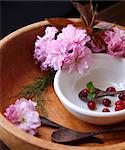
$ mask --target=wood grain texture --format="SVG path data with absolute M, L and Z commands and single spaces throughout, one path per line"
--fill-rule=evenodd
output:
M 12 98 L 12 96 L 16 95 L 21 88 L 21 86 L 32 82 L 32 79 L 34 76 L 42 74 L 42 73 L 37 65 L 35 65 L 32 54 L 33 54 L 34 43 L 37 35 L 42 35 L 44 31 L 45 27 L 43 27 L 49 23 L 47 21 L 43 21 L 28 26 L 14 32 L 6 37 L 0 41 L 0 59 L 1 63 L 0 70 L 0 112 L 0 139 L 9 147 L 13 150 L 24 150 L 28 149 L 35 150 L 40 150 L 44 149 L 49 150 L 89 150 L 87 149 L 94 150 L 125 150 L 125 132 L 119 133 L 115 133 L 102 135 L 98 136 L 104 140 L 105 144 L 101 145 L 95 144 L 94 143 L 90 144 L 85 144 L 78 146 L 69 146 L 53 143 L 51 142 L 50 135 L 54 130 L 49 128 L 43 127 L 39 128 L 39 137 L 35 137 L 28 134 L 24 132 L 17 128 L 7 120 L 3 115 L 5 108 L 16 100 L 15 98 Z M 48 113 L 49 119 L 50 119 L 66 127 L 80 131 L 95 131 L 98 129 L 102 129 L 114 126 L 98 126 L 89 124 L 81 121 L 73 116 L 66 110 L 58 99 L 53 89 L 53 86 L 49 86 L 46 91 L 45 104 Z M 125 124 L 124 122 L 118 125 Z M 76 18 L 74 21 L 78 21 Z

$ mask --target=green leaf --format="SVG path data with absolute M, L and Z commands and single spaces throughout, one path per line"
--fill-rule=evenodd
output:
M 92 100 L 95 98 L 95 93 L 90 93 L 87 95 L 87 99 Z
M 92 82 L 93 81 L 91 81 L 87 83 L 87 89 L 88 89 L 90 93 L 94 93 L 95 92 L 95 88 Z

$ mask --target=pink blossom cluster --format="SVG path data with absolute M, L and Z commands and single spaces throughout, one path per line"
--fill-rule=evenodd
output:
M 18 127 L 19 128 L 33 135 L 35 135 L 37 132 L 37 126 L 38 128 L 41 124 L 40 119 L 38 112 L 35 109 L 36 103 L 30 100 L 28 100 L 24 98 L 19 98 L 21 99 L 16 99 L 18 100 L 14 103 L 16 104 L 9 105 L 9 106 L 6 110 L 4 114 L 8 120 Z
M 122 56 L 125 57 L 125 30 L 122 30 L 117 27 L 113 27 L 112 30 L 106 31 L 105 33 L 104 40 L 107 45 L 107 50 L 110 55 L 118 56 Z
M 122 30 L 117 27 L 113 27 L 113 28 L 102 33 L 101 37 L 99 38 L 101 38 L 101 42 L 102 42 L 104 43 L 99 43 L 100 47 L 92 41 L 90 42 L 92 47 L 92 51 L 95 52 L 99 52 L 104 51 L 111 55 L 116 56 L 120 56 L 125 57 L 125 30 Z M 95 40 L 97 41 L 96 38 Z
M 65 69 L 69 71 L 68 72 L 76 71 L 80 74 L 83 74 L 88 70 L 92 63 L 92 53 L 90 49 L 86 46 L 86 43 L 90 41 L 90 37 L 87 34 L 86 30 L 78 28 L 76 28 L 72 25 L 67 25 L 67 27 L 64 27 L 59 34 L 59 31 L 54 27 L 47 27 L 45 31 L 45 35 L 42 37 L 38 36 L 37 38 L 38 38 L 35 43 L 34 57 L 41 65 L 41 69 L 53 68 L 55 70 L 61 69 Z

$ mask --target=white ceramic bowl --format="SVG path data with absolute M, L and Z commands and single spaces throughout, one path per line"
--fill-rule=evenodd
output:
M 115 112 L 114 109 L 114 103 L 117 99 L 118 100 L 117 96 L 113 97 L 108 97 L 112 100 L 112 104 L 110 108 L 110 112 L 105 112 L 107 113 L 101 112 L 101 111 L 104 107 L 99 99 L 97 102 L 97 109 L 94 111 L 89 110 L 87 106 L 87 103 L 81 100 L 78 96 L 79 92 L 84 88 L 86 87 L 86 83 L 90 81 L 92 81 L 97 88 L 104 90 L 108 87 L 112 86 L 116 88 L 117 90 L 121 90 L 125 89 L 125 59 L 123 58 L 118 58 L 104 54 L 93 54 L 93 58 L 94 62 L 89 72 L 82 76 L 80 75 L 76 72 L 70 73 L 65 72 L 67 71 L 58 70 L 55 76 L 54 83 L 54 88 L 56 93 L 60 100 L 68 111 L 78 118 L 86 122 L 94 124 L 101 124 L 99 125 L 111 124 L 119 122 L 125 120 L 125 109 L 120 111 Z

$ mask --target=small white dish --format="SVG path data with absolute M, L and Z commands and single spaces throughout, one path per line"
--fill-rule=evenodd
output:
M 104 108 L 104 106 L 98 100 L 97 105 L 97 109 L 93 111 L 88 109 L 87 104 L 87 103 L 81 100 L 78 96 L 79 92 L 84 88 L 86 87 L 86 83 L 90 81 L 92 81 L 97 88 L 104 90 L 108 87 L 112 86 L 116 88 L 117 90 L 121 90 L 125 89 L 125 59 L 116 57 L 110 56 L 106 54 L 93 54 L 93 58 L 94 62 L 91 68 L 86 74 L 82 76 L 80 75 L 76 72 L 71 73 L 67 73 L 67 71 L 58 70 L 55 76 L 54 81 L 54 88 L 56 93 L 60 100 L 68 111 L 78 118 L 86 122 L 94 124 L 98 124 L 103 125 L 116 123 L 125 120 L 125 109 L 120 111 L 115 112 L 114 109 L 114 104 L 115 100 L 118 100 L 117 97 L 110 97 L 112 104 L 110 108 L 110 112 L 101 112 L 102 108 Z

